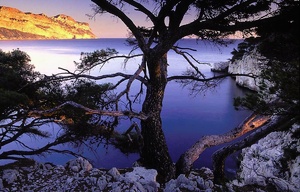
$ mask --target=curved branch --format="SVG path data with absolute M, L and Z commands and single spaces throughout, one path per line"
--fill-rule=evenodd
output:
M 65 136 L 57 138 L 55 141 L 54 141 L 47 144 L 42 147 L 28 151 L 16 150 L 11 150 L 4 152 L 0 154 L 0 159 L 22 159 L 19 157 L 14 157 L 17 156 L 36 155 L 47 152 L 51 152 L 65 153 L 70 154 L 74 156 L 80 156 L 75 153 L 71 151 L 67 150 L 62 150 L 50 148 L 67 142 L 69 142 L 70 139 L 67 137 L 63 137 Z
M 179 26 L 182 21 L 184 17 L 184 16 L 192 3 L 196 1 L 193 0 L 183 0 L 185 1 L 180 1 L 176 7 L 175 11 L 174 12 L 172 17 L 170 17 L 170 28 L 176 29 L 178 26 L 179 28 Z
M 139 46 L 144 53 L 148 52 L 148 48 L 146 45 L 146 43 L 142 34 L 140 31 L 133 22 L 123 11 L 119 9 L 115 6 L 109 1 L 105 0 L 92 0 L 93 2 L 106 11 L 116 16 L 121 19 L 124 23 L 130 30 L 134 35 L 135 36 L 137 41 L 138 41 Z
M 50 78 L 54 78 L 51 80 L 56 80 L 71 79 L 86 78 L 94 80 L 100 80 L 108 78 L 122 77 L 126 79 L 130 79 L 132 76 L 132 75 L 121 73 L 119 72 L 111 74 L 97 76 L 82 74 L 76 74 L 69 71 L 63 68 L 58 68 L 67 72 L 63 73 L 56 74 L 56 75 L 52 77 L 47 77 Z M 140 76 L 137 76 L 134 78 L 145 84 L 147 84 L 147 82 L 144 78 Z M 68 74 L 71 76 L 57 76 L 60 75 L 66 75 L 64 74 Z
M 215 152 L 212 157 L 213 159 L 213 166 L 214 178 L 215 182 L 219 183 L 223 180 L 224 176 L 224 165 L 226 157 L 231 154 L 246 147 L 248 147 L 259 140 L 264 137 L 271 132 L 285 129 L 293 124 L 297 121 L 297 118 L 293 118 L 289 116 L 275 116 L 271 122 L 263 126 L 252 133 L 244 139 L 238 142 L 222 148 Z
M 38 133 L 32 129 L 32 127 L 39 126 L 42 124 L 47 124 L 45 123 L 54 122 L 51 120 L 42 120 L 42 122 L 35 122 L 41 120 L 39 119 L 34 119 L 29 122 L 30 121 L 26 118 L 23 118 L 18 121 L 14 121 L 14 124 L 8 124 L 2 125 L 4 126 L 0 128 L 6 130 L 5 132 L 1 132 L 4 134 L 1 134 L 2 137 L 0 141 L 0 148 L 10 143 L 12 143 L 19 140 L 17 139 L 19 138 L 25 134 L 31 134 L 38 135 L 44 137 L 43 133 Z M 20 122 L 21 124 L 22 125 L 15 125 L 19 123 Z M 22 123 L 21 122 L 19 121 L 22 121 Z
M 101 62 L 96 62 L 91 65 L 88 67 L 85 66 L 85 68 L 81 70 L 77 70 L 80 72 L 77 74 L 81 74 L 87 71 L 89 71 L 93 68 L 98 65 L 103 65 L 99 68 L 102 68 L 104 65 L 105 64 L 112 60 L 117 59 L 124 58 L 124 63 L 126 63 L 129 59 L 137 57 L 139 57 L 143 56 L 143 54 L 129 55 L 131 54 L 133 50 L 127 55 L 119 55 L 109 56 L 109 57 L 102 60 L 99 61 Z M 78 64 L 76 61 L 75 64 Z
M 82 110 L 86 111 L 87 114 L 95 114 L 107 116 L 117 117 L 124 116 L 136 118 L 143 120 L 147 120 L 147 116 L 145 114 L 141 113 L 135 113 L 131 111 L 113 111 L 101 110 L 97 110 L 91 109 L 75 102 L 71 101 L 68 101 L 58 106 L 48 110 L 41 111 L 35 110 L 30 112 L 30 116 L 36 117 L 37 116 L 51 115 L 53 113 L 61 109 L 66 106 L 72 106 L 76 108 L 82 109 Z
M 147 9 L 147 8 L 143 6 L 139 3 L 136 2 L 132 0 L 123 0 L 134 7 L 139 11 L 143 13 L 148 16 L 153 23 L 156 23 L 156 18 L 152 13 L 152 12 Z
M 130 77 L 127 83 L 125 90 L 124 90 L 120 93 L 118 95 L 116 100 L 119 100 L 124 94 L 129 92 L 131 86 L 134 80 L 138 78 L 140 73 L 144 71 L 146 64 L 145 59 L 143 59 L 141 64 L 134 74 Z
M 189 64 L 197 73 L 198 75 L 199 73 L 202 78 L 205 78 L 205 75 L 200 71 L 199 71 L 198 67 L 196 67 L 193 63 L 188 57 L 188 56 L 191 57 L 192 60 L 199 64 L 203 64 L 195 58 L 190 54 L 187 52 L 181 51 L 179 50 L 175 47 L 171 48 L 178 54 L 182 56 Z
M 207 148 L 214 146 L 215 146 L 229 142 L 241 136 L 248 132 L 256 129 L 268 122 L 270 120 L 270 116 L 260 116 L 255 113 L 253 113 L 243 121 L 239 126 L 232 130 L 224 134 L 220 135 L 216 135 L 204 136 L 199 139 L 195 144 L 182 155 L 180 157 L 176 164 L 176 169 L 178 174 L 185 173 L 183 174 L 189 173 L 191 169 L 194 162 L 198 159 L 200 154 Z

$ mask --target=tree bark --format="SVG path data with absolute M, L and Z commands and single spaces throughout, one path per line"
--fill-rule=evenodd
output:
M 167 81 L 166 69 L 167 65 L 166 58 L 166 54 L 163 58 L 156 60 L 148 60 L 148 66 L 150 78 L 149 83 L 147 87 L 146 97 L 143 106 L 143 113 L 147 114 L 148 118 L 141 121 L 142 134 L 144 141 L 144 143 L 141 154 L 141 158 L 144 166 L 158 170 L 158 180 L 164 182 L 174 178 L 175 174 L 175 167 L 170 157 L 164 134 L 162 128 L 161 112 L 165 89 Z
M 293 118 L 289 116 L 274 116 L 271 121 L 258 129 L 239 142 L 227 146 L 217 151 L 213 154 L 213 164 L 214 180 L 216 183 L 220 183 L 225 180 L 223 179 L 225 178 L 224 169 L 225 161 L 226 157 L 233 153 L 246 147 L 250 146 L 273 131 L 277 131 L 285 129 L 292 125 L 292 124 L 296 122 L 296 118 Z

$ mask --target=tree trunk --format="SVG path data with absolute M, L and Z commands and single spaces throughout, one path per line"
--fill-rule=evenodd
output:
M 238 142 L 228 146 L 224 147 L 213 154 L 213 164 L 214 180 L 216 183 L 220 183 L 224 181 L 225 176 L 224 171 L 225 160 L 227 156 L 237 151 L 250 146 L 273 131 L 278 131 L 283 130 L 289 127 L 296 122 L 296 118 L 293 118 L 289 116 L 281 116 L 279 117 L 273 117 L 271 121 L 265 125 L 261 127 L 254 132 L 252 133 L 244 139 Z
M 142 135 L 144 140 L 144 144 L 142 149 L 141 156 L 143 164 L 147 167 L 156 169 L 158 172 L 158 180 L 163 182 L 167 181 L 171 179 L 175 176 L 175 167 L 170 157 L 164 134 L 162 128 L 161 112 L 165 89 L 167 81 L 166 69 L 167 65 L 166 58 L 166 54 L 164 57 L 158 60 L 148 60 L 148 65 L 149 73 L 150 77 L 145 100 L 143 104 L 143 112 L 148 115 L 147 119 L 141 121 Z

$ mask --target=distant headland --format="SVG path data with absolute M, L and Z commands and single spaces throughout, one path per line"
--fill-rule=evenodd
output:
M 8 40 L 43 39 L 85 39 L 96 38 L 92 31 L 88 23 L 81 22 L 75 21 L 72 17 L 62 14 L 50 17 L 42 13 L 40 14 L 36 14 L 28 12 L 25 13 L 17 9 L 3 6 L 0 6 L 0 40 Z

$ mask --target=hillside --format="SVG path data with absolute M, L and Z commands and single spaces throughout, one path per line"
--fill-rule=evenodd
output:
M 30 39 L 72 39 L 74 38 L 78 39 L 95 38 L 95 36 L 92 32 L 90 27 L 88 23 L 81 22 L 75 21 L 72 17 L 62 14 L 57 15 L 49 18 L 46 14 L 36 14 L 28 12 L 25 13 L 17 9 L 8 7 L 0 6 L 0 40 Z

